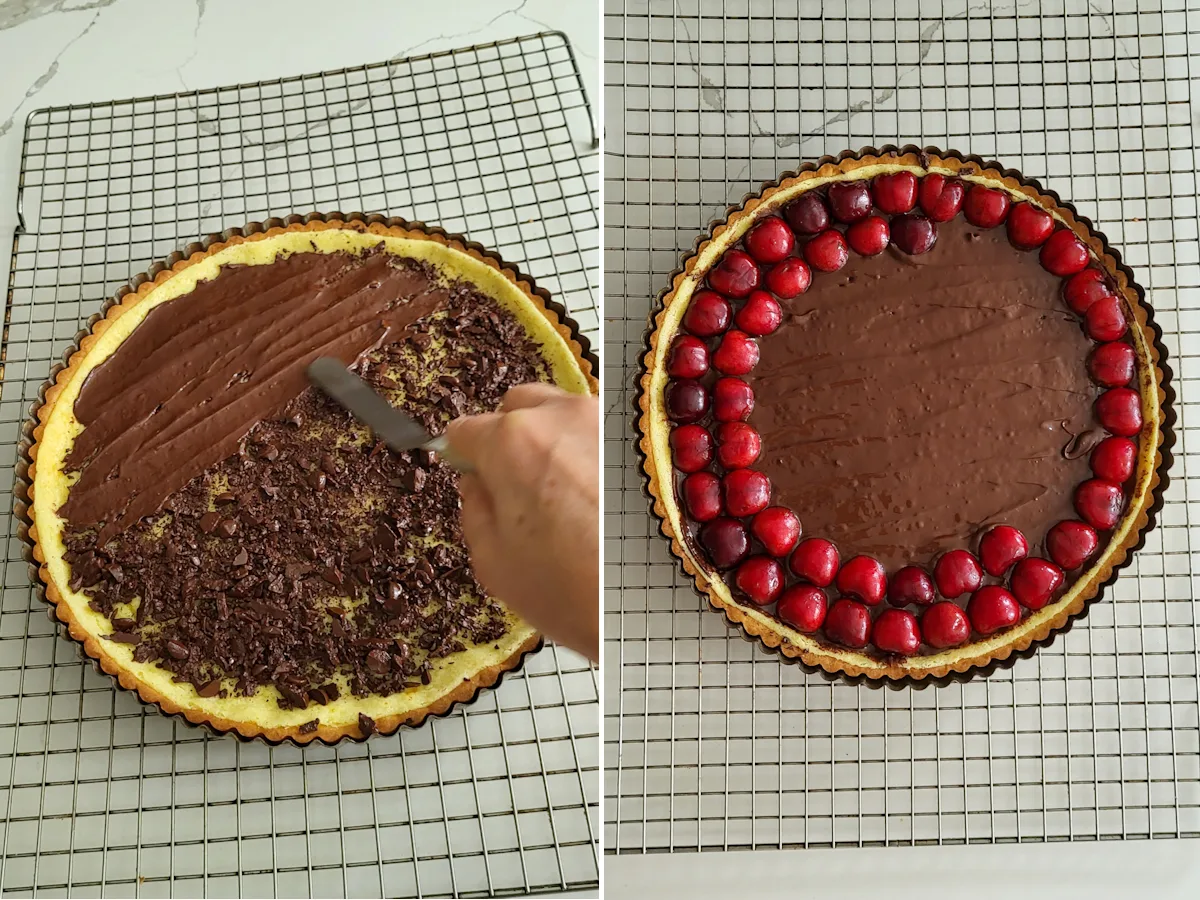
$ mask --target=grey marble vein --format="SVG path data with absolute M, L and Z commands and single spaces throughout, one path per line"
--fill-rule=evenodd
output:
M 0 31 L 10 29 L 52 13 L 96 10 L 110 6 L 118 0 L 93 0 L 89 2 L 66 5 L 70 0 L 10 0 L 6 2 L 0 1 Z

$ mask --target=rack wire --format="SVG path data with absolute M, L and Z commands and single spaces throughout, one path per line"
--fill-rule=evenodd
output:
M 553 644 L 527 660 L 522 672 L 450 716 L 382 740 L 302 749 L 217 738 L 150 711 L 80 661 L 75 646 L 59 640 L 32 588 L 7 497 L 2 508 L 8 541 L 0 609 L 0 892 L 28 896 L 488 896 L 595 887 L 598 883 L 599 709 L 596 672 L 583 658 Z M 0 383 L 0 478 L 10 491 L 19 428 L 50 368 L 81 325 L 120 285 L 181 245 L 231 225 L 307 210 L 377 211 L 440 224 L 512 258 L 567 306 L 586 334 L 598 330 L 598 159 L 592 114 L 567 37 L 553 32 L 409 59 L 211 90 L 35 111 L 26 124 Z
M 826 0 L 820 3 L 605 0 L 606 421 L 605 426 L 605 852 L 625 852 L 1182 837 L 1200 835 L 1200 720 L 1195 562 L 1200 549 L 1190 427 L 1200 371 L 1200 244 L 1197 240 L 1197 159 L 1189 79 L 1200 73 L 1200 12 L 1190 0 L 1013 2 Z M 885 143 L 933 145 L 1000 159 L 1067 197 L 1112 240 L 1150 295 L 1174 367 L 1178 417 L 1171 483 L 1157 529 L 1086 621 L 1029 660 L 965 685 L 893 692 L 824 681 L 738 640 L 690 589 L 648 512 L 631 432 L 633 385 L 652 301 L 696 235 L 746 193 L 805 159 Z

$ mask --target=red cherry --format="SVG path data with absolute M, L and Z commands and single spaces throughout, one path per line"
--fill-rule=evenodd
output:
M 806 235 L 816 234 L 828 228 L 830 223 L 830 213 L 824 198 L 817 191 L 809 191 L 787 205 L 784 209 L 784 215 L 788 223 L 796 233 Z
M 966 191 L 964 184 L 958 179 L 934 173 L 926 175 L 921 181 L 919 192 L 919 200 L 922 211 L 934 222 L 945 222 L 954 218 L 963 205 Z
M 807 264 L 798 257 L 789 257 L 771 268 L 767 273 L 765 278 L 766 286 L 770 292 L 783 299 L 791 299 L 806 291 L 811 283 L 811 272 Z
M 708 522 L 720 515 L 722 510 L 720 495 L 720 480 L 714 473 L 702 471 L 687 476 L 683 481 L 682 490 L 685 503 L 691 517 L 699 522 Z
M 1064 299 L 1070 309 L 1079 315 L 1084 315 L 1089 307 L 1098 300 L 1108 297 L 1114 297 L 1115 293 L 1103 272 L 1097 268 L 1087 268 L 1066 279 L 1063 289 Z
M 839 555 L 835 546 L 829 541 L 818 538 L 810 538 L 801 542 L 793 553 L 789 561 L 789 567 L 796 576 L 819 587 L 827 587 L 833 582 L 838 570 L 839 562 Z
M 826 635 L 834 642 L 851 649 L 862 649 L 868 644 L 871 628 L 871 618 L 869 610 L 860 602 L 842 597 L 836 601 L 828 611 L 825 619 L 824 628 Z
M 873 644 L 882 652 L 904 656 L 910 656 L 916 653 L 920 646 L 921 640 L 916 615 L 906 610 L 895 608 L 890 608 L 882 611 L 876 619 L 872 631 Z
M 812 268 L 825 272 L 833 272 L 842 268 L 849 259 L 849 251 L 844 237 L 841 232 L 835 229 L 829 229 L 813 238 L 803 247 L 804 257 Z
M 1098 342 L 1112 342 L 1120 338 L 1127 331 L 1127 322 L 1118 297 L 1113 297 L 1099 299 L 1089 307 L 1084 318 L 1084 326 L 1089 337 Z
M 698 421 L 707 412 L 709 403 L 708 393 L 700 383 L 693 380 L 684 379 L 670 382 L 665 391 L 665 398 L 668 416 L 677 423 L 686 424 Z
M 1105 387 L 1118 387 L 1128 385 L 1135 373 L 1136 356 L 1132 346 L 1126 343 L 1101 343 L 1092 353 L 1088 362 L 1089 371 L 1094 381 Z
M 763 336 L 773 333 L 782 323 L 783 314 L 780 304 L 767 291 L 757 290 L 750 294 L 744 305 L 736 313 L 735 320 L 739 328 L 745 333 L 756 336 Z
M 709 272 L 708 281 L 713 289 L 726 296 L 738 298 L 743 297 L 759 286 L 760 274 L 758 266 L 748 254 L 739 250 L 732 249 L 727 251 L 714 268 Z
M 1052 596 L 1063 584 L 1065 577 L 1063 570 L 1053 563 L 1039 558 L 1026 558 L 1017 564 L 1012 574 L 1010 586 L 1012 592 L 1022 606 L 1035 611 L 1044 607 L 1050 600 Z
M 846 239 L 852 249 L 864 256 L 874 256 L 886 249 L 890 240 L 890 229 L 887 221 L 879 216 L 869 216 L 853 223 L 846 229 Z
M 721 569 L 727 569 L 736 566 L 746 557 L 749 547 L 749 540 L 744 527 L 735 519 L 727 517 L 718 517 L 704 525 L 699 531 L 699 542 L 707 552 L 714 566 Z
M 878 605 L 885 595 L 887 584 L 886 573 L 882 564 L 872 557 L 860 555 L 851 559 L 843 565 L 837 575 L 836 586 L 842 594 L 856 597 L 871 606 Z
M 982 570 L 978 562 L 972 554 L 962 549 L 954 549 L 942 554 L 934 565 L 934 579 L 942 596 L 952 599 L 977 590 L 982 582 Z
M 725 505 L 729 514 L 739 518 L 752 516 L 766 508 L 770 501 L 771 485 L 769 478 L 763 473 L 748 469 L 737 469 L 726 473 L 722 480 L 722 487 Z
M 722 333 L 728 328 L 732 318 L 732 310 L 728 301 L 722 296 L 712 291 L 702 290 L 694 295 L 685 312 L 682 321 L 683 327 L 692 334 L 701 337 L 711 337 Z
M 897 248 L 910 255 L 917 255 L 925 253 L 932 249 L 937 239 L 937 228 L 935 223 L 926 217 L 916 214 L 903 214 L 891 219 L 891 239 Z
M 988 229 L 998 226 L 1006 219 L 1011 203 L 1011 196 L 1006 192 L 985 187 L 980 184 L 973 184 L 967 191 L 963 204 L 963 211 L 966 218 L 970 223 L 978 227 Z
M 1095 401 L 1094 408 L 1098 420 L 1102 426 L 1112 434 L 1127 437 L 1131 437 L 1139 433 L 1142 427 L 1141 398 L 1137 391 L 1123 387 L 1108 389 Z
M 1099 540 L 1096 532 L 1090 525 L 1074 520 L 1067 520 L 1058 523 L 1049 530 L 1046 537 L 1046 548 L 1054 562 L 1065 570 L 1072 571 L 1082 566 L 1098 550 Z
M 783 570 L 777 561 L 767 556 L 752 556 L 744 561 L 738 568 L 735 577 L 735 585 L 752 602 L 760 606 L 768 605 L 778 598 L 783 588 Z
M 674 466 L 684 472 L 693 473 L 705 468 L 713 461 L 713 438 L 703 426 L 695 424 L 688 424 L 674 428 L 670 435 L 670 444 L 672 451 L 672 459 Z
M 1124 506 L 1124 495 L 1119 484 L 1100 479 L 1090 479 L 1077 486 L 1074 496 L 1074 505 L 1081 518 L 1090 525 L 1099 530 L 1111 530 L 1120 519 Z
M 754 407 L 754 393 L 749 384 L 740 378 L 727 376 L 718 379 L 713 386 L 713 408 L 714 418 L 720 422 L 743 421 L 748 418 Z
M 893 215 L 910 212 L 916 204 L 918 183 L 916 176 L 909 170 L 875 176 L 873 183 L 873 191 L 876 207 L 886 214 Z
M 1028 544 L 1022 533 L 1016 528 L 1006 525 L 998 525 L 986 532 L 980 540 L 979 555 L 983 568 L 990 576 L 1001 577 L 1017 562 L 1028 556 Z
M 988 636 L 1017 623 L 1021 616 L 1020 607 L 1016 599 L 1008 590 L 996 585 L 990 585 L 981 588 L 972 595 L 967 606 L 967 615 L 975 631 L 984 636 Z
M 1042 267 L 1056 276 L 1064 277 L 1076 274 L 1086 268 L 1090 260 L 1087 249 L 1071 230 L 1064 228 L 1054 233 L 1042 246 L 1039 257 Z
M 918 566 L 907 566 L 896 572 L 890 579 L 888 585 L 888 600 L 894 607 L 902 607 L 912 604 L 925 606 L 933 603 L 935 596 L 934 585 L 928 574 Z
M 709 368 L 709 353 L 706 344 L 698 338 L 685 334 L 677 335 L 668 355 L 667 364 L 667 372 L 672 378 L 697 379 L 706 374 Z
M 784 507 L 775 506 L 764 509 L 755 516 L 751 525 L 752 534 L 761 542 L 765 550 L 773 557 L 781 558 L 787 556 L 795 546 L 801 534 L 801 522 L 794 512 Z
M 970 623 L 963 609 L 956 604 L 948 601 L 940 601 L 925 610 L 921 618 L 921 631 L 924 642 L 936 649 L 946 649 L 958 646 L 966 642 L 970 635 Z
M 771 264 L 781 261 L 789 255 L 794 247 L 795 239 L 792 231 L 782 219 L 772 216 L 762 220 L 751 228 L 744 239 L 746 249 L 752 257 L 760 263 Z
M 1034 249 L 1046 241 L 1054 230 L 1054 222 L 1051 215 L 1027 202 L 1020 202 L 1011 207 L 1007 220 L 1007 232 L 1010 243 L 1021 251 Z
M 1092 452 L 1090 459 L 1091 471 L 1098 477 L 1117 484 L 1123 484 L 1133 476 L 1137 458 L 1137 446 L 1135 442 L 1126 437 L 1109 437 L 1100 442 Z
M 827 600 L 825 593 L 819 588 L 810 585 L 798 584 L 787 589 L 779 600 L 776 611 L 781 620 L 802 633 L 814 633 L 820 628 L 826 618 Z
M 726 470 L 747 468 L 757 460 L 761 451 L 761 438 L 756 430 L 745 422 L 736 421 L 719 423 L 716 432 L 718 444 L 716 454 L 718 462 Z
M 828 203 L 834 218 L 843 223 L 850 223 L 869 215 L 872 207 L 872 201 L 867 184 L 861 180 L 830 183 L 828 190 Z
M 723 337 L 712 357 L 712 363 L 714 368 L 726 375 L 743 375 L 749 373 L 759 361 L 759 347 L 752 337 L 737 329 L 731 329 Z

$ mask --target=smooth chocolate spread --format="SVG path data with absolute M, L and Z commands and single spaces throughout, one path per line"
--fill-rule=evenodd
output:
M 1041 269 L 1036 255 L 1012 248 L 1002 227 L 983 232 L 960 217 L 940 225 L 937 244 L 927 255 L 909 256 L 891 248 L 874 258 L 856 256 L 836 274 L 816 273 L 809 291 L 784 304 L 785 320 L 778 332 L 761 340 L 761 360 L 749 377 L 757 403 L 750 420 L 763 436 L 763 455 L 756 466 L 772 479 L 775 503 L 797 511 L 806 535 L 834 540 L 844 560 L 859 553 L 875 556 L 891 571 L 908 564 L 928 564 L 942 549 L 970 547 L 985 525 L 1003 523 L 1017 527 L 1035 544 L 1056 521 L 1073 517 L 1072 488 L 1088 477 L 1086 432 L 1095 429 L 1091 409 L 1097 391 L 1089 382 L 1085 360 L 1092 346 L 1059 296 L 1059 280 Z
M 142 518 L 157 511 L 165 499 L 201 472 L 237 450 L 238 443 L 257 422 L 283 408 L 308 387 L 305 366 L 317 356 L 335 356 L 350 364 L 367 352 L 399 337 L 408 325 L 445 304 L 447 291 L 426 268 L 410 260 L 401 261 L 377 248 L 363 253 L 298 253 L 268 265 L 223 267 L 218 278 L 197 284 L 192 292 L 154 308 L 119 348 L 87 377 L 73 408 L 84 429 L 66 460 L 66 469 L 83 471 L 60 513 L 75 526 L 98 526 L 98 544 L 102 546 Z

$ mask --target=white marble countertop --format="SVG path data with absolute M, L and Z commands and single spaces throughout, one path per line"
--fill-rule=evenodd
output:
M 588 94 L 594 106 L 598 99 L 599 16 L 594 3 L 547 0 L 454 0 L 452 15 L 446 15 L 447 4 L 359 0 L 336 7 L 345 14 L 331 16 L 329 3 L 307 0 L 0 0 L 0 59 L 5 60 L 5 74 L 0 80 L 0 246 L 9 247 L 17 221 L 16 196 L 24 122 L 31 111 L 42 107 L 128 98 L 227 85 L 406 57 L 549 30 L 564 31 L 574 47 Z M 0 284 L 7 284 L 10 258 L 7 251 L 0 252 Z

